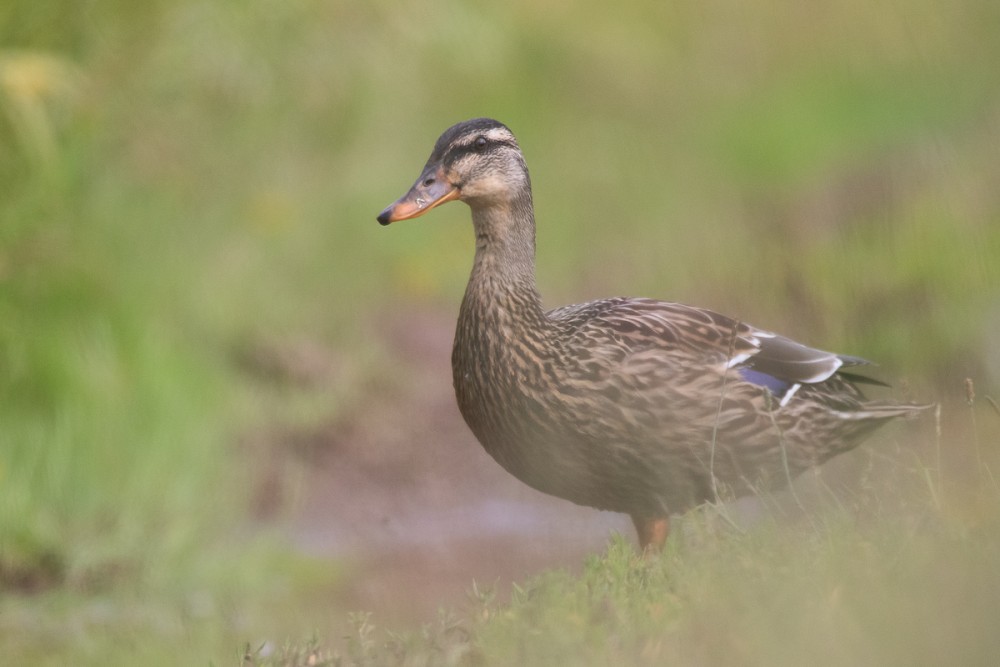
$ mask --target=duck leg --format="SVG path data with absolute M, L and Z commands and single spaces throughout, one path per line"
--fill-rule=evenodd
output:
M 662 549 L 669 533 L 669 517 L 664 516 L 658 517 L 643 517 L 632 515 L 631 517 L 637 531 L 641 551 L 646 555 L 659 553 Z

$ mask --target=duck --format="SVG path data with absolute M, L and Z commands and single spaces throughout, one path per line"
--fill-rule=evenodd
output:
M 489 455 L 513 476 L 539 491 L 582 505 L 630 515 L 643 553 L 663 550 L 672 518 L 698 506 L 789 484 L 797 475 L 857 446 L 872 431 L 892 420 L 913 415 L 931 406 L 868 400 L 858 385 L 882 383 L 856 371 L 870 362 L 858 357 L 824 351 L 704 308 L 645 298 L 615 297 L 545 310 L 535 280 L 535 217 L 529 171 L 517 139 L 505 124 L 489 118 L 477 118 L 454 124 L 440 136 L 413 187 L 376 216 L 381 225 L 419 217 L 448 202 L 460 200 L 470 207 L 475 240 L 474 261 L 459 311 L 451 359 L 455 396 L 464 421 Z

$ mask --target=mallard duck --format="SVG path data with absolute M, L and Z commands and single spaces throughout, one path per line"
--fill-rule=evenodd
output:
M 642 550 L 659 550 L 667 537 L 670 517 L 708 501 L 750 493 L 766 485 L 784 485 L 798 474 L 856 446 L 862 438 L 887 421 L 914 413 L 927 406 L 868 401 L 857 385 L 877 382 L 847 370 L 868 364 L 861 358 L 821 351 L 706 309 L 644 298 L 610 298 L 544 311 L 535 278 L 535 223 L 529 172 L 513 132 L 496 120 L 481 118 L 455 124 L 441 135 L 413 188 L 376 217 L 382 225 L 420 216 L 449 201 L 461 200 L 471 208 L 476 254 L 459 314 L 452 357 L 454 387 L 461 415 L 487 452 L 511 474 L 537 490 L 583 505 L 628 514 L 634 520 Z

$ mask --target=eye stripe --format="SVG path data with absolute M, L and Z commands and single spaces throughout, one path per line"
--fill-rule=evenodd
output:
M 509 148 L 517 149 L 517 145 L 514 141 L 506 139 L 494 138 L 483 135 L 478 135 L 467 142 L 453 144 L 453 145 L 444 156 L 444 160 L 449 161 L 454 159 L 461 155 L 470 153 L 475 154 L 485 154 L 501 146 L 505 146 Z M 476 143 L 480 136 L 486 139 L 487 143 L 483 148 L 477 150 Z

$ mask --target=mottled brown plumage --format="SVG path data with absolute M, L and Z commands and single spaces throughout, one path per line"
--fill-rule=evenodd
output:
M 923 407 L 866 401 L 856 383 L 874 381 L 841 370 L 866 363 L 861 359 L 820 351 L 705 309 L 641 298 L 614 298 L 543 311 L 535 280 L 535 227 L 529 173 L 512 132 L 496 120 L 475 119 L 450 127 L 439 139 L 421 175 L 410 191 L 377 217 L 382 224 L 419 216 L 443 202 L 459 199 L 470 205 L 476 238 L 475 260 L 458 319 L 452 359 L 455 391 L 462 416 L 489 454 L 514 476 L 536 489 L 581 504 L 632 515 L 643 547 L 660 547 L 667 534 L 668 517 L 726 493 L 740 495 L 767 485 L 784 484 L 803 471 L 855 446 L 864 436 L 888 420 L 916 412 Z

